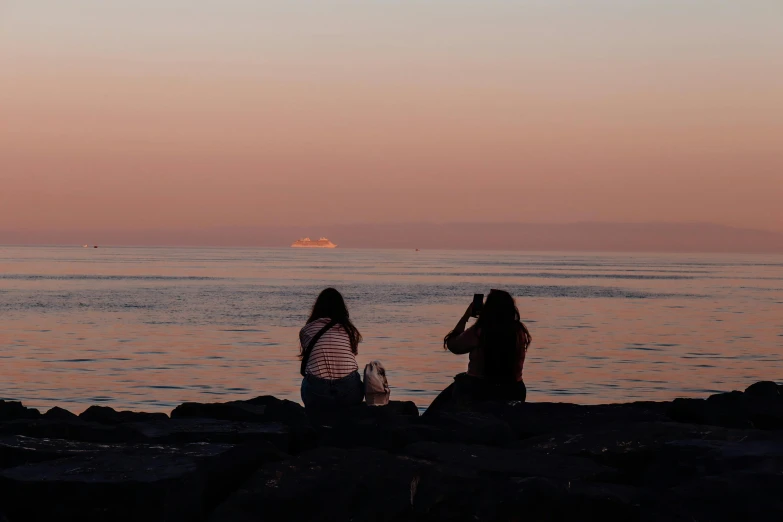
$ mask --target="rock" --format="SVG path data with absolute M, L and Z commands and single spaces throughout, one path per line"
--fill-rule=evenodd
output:
M 618 484 L 578 481 L 568 483 L 568 496 L 564 499 L 565 513 L 561 520 L 582 520 L 665 521 L 693 522 L 682 511 L 672 506 L 674 497 L 667 492 Z
M 688 514 L 690 520 L 729 521 L 759 521 L 778 520 L 783 512 L 783 498 L 780 494 L 783 484 L 783 478 L 779 471 L 774 473 L 760 473 L 737 471 L 723 474 L 698 477 L 672 490 L 677 497 L 680 510 Z
M 454 398 L 454 391 L 455 385 L 452 381 L 444 390 L 442 390 L 430 404 L 426 410 L 425 415 L 437 412 L 448 411 L 453 411 L 459 406 Z
M 744 393 L 749 396 L 772 398 L 779 398 L 781 394 L 781 387 L 774 382 L 768 381 L 761 381 L 749 386 Z
M 386 406 L 368 406 L 364 404 L 336 411 L 322 412 L 309 411 L 308 416 L 318 435 L 318 445 L 344 448 L 357 447 L 370 447 L 392 451 L 396 451 L 418 439 L 410 427 L 418 418 L 418 408 L 411 402 L 390 401 Z
M 507 423 L 490 414 L 473 412 L 453 412 L 443 411 L 426 416 L 415 426 L 416 439 L 423 441 L 448 442 L 456 442 L 468 444 L 499 445 L 507 444 L 516 439 L 515 434 Z
M 291 442 L 291 433 L 287 427 L 279 423 L 274 422 L 258 423 L 224 421 L 211 419 L 190 418 L 181 418 L 159 422 L 151 422 L 129 423 L 122 425 L 136 434 L 135 439 L 152 443 L 171 444 L 194 443 L 198 442 L 211 443 L 236 444 L 263 442 L 269 442 L 282 451 L 288 452 Z
M 761 381 L 740 392 L 717 394 L 703 400 L 588 406 L 552 403 L 487 402 L 464 408 L 433 409 L 420 416 L 414 403 L 394 402 L 382 407 L 359 406 L 324 415 L 307 412 L 295 403 L 265 396 L 247 401 L 210 404 L 186 403 L 175 409 L 171 416 L 117 411 L 94 406 L 79 417 L 57 407 L 42 415 L 17 403 L 1 403 L 6 420 L 0 421 L 0 510 L 13 522 L 25 520 L 283 520 L 422 521 L 613 520 L 666 521 L 775 519 L 783 510 L 778 492 L 783 485 L 783 430 L 783 397 L 776 383 Z
M 751 421 L 741 414 L 736 416 L 736 412 L 727 412 L 723 410 L 715 404 L 708 404 L 706 400 L 702 399 L 682 399 L 678 398 L 673 401 L 668 411 L 668 415 L 672 420 L 685 423 L 718 426 L 741 429 L 748 429 L 753 427 Z
M 601 464 L 619 469 L 623 476 L 617 480 L 627 484 L 638 484 L 651 467 L 659 463 L 664 452 L 671 453 L 666 444 L 677 441 L 694 440 L 738 441 L 748 438 L 747 431 L 682 424 L 671 422 L 641 422 L 639 423 L 612 423 L 608 425 L 574 429 L 521 440 L 513 447 L 563 455 L 577 456 L 589 458 Z M 673 465 L 670 472 L 674 474 L 677 466 Z
M 458 442 L 494 445 L 506 444 L 515 438 L 509 426 L 491 415 L 469 412 L 442 412 L 423 418 L 416 417 L 409 408 L 393 409 L 385 410 L 386 406 L 361 408 L 336 415 L 322 416 L 313 420 L 319 435 L 319 445 L 347 448 L 356 447 L 371 447 L 396 452 L 408 445 L 421 441 Z M 402 410 L 401 416 L 395 413 Z
M 580 517 L 574 518 L 569 517 L 568 501 L 569 485 L 556 480 L 538 477 L 527 477 L 525 478 L 513 478 L 507 486 L 502 503 L 501 513 L 506 516 L 501 516 L 496 520 L 525 520 L 546 521 L 569 520 L 588 520 Z M 524 518 L 520 519 L 520 514 L 524 514 Z
M 460 444 L 441 444 L 429 442 L 419 442 L 404 449 L 406 455 L 464 470 L 473 470 L 481 474 L 509 477 L 542 477 L 563 480 L 605 480 L 618 476 L 616 470 L 596 463 L 588 459 L 516 449 L 495 448 L 484 446 Z
M 476 474 L 462 468 L 436 467 L 422 470 L 414 505 L 415 520 L 456 520 L 460 521 L 489 520 L 505 521 L 528 520 L 566 521 L 575 520 L 639 520 L 643 512 L 652 512 L 660 501 L 660 497 L 657 493 L 635 487 L 606 483 L 538 477 L 511 477 L 480 472 Z
M 18 467 L 0 472 L 0 485 L 4 493 L 3 503 L 12 519 L 39 520 L 54 519 L 77 520 L 192 520 L 201 515 L 202 507 L 199 498 L 206 490 L 206 476 L 200 473 L 194 460 L 185 456 L 101 454 L 53 461 Z M 134 499 L 145 499 L 141 503 Z
M 187 521 L 199 519 L 252 471 L 262 464 L 280 456 L 272 447 L 237 447 L 229 445 L 193 444 L 176 447 L 139 445 L 126 447 L 96 448 L 81 455 L 20 466 L 0 471 L 0 501 L 12 520 L 47 520 Z
M 85 410 L 78 418 L 88 422 L 94 422 L 104 424 L 118 424 L 130 422 L 139 422 L 168 420 L 169 417 L 164 413 L 152 413 L 125 411 L 117 411 L 112 408 L 103 406 L 96 406 L 94 405 Z
M 668 443 L 658 452 L 659 456 L 656 462 L 666 459 L 668 453 L 674 453 L 676 457 L 676 462 L 682 467 L 690 464 L 685 456 L 689 453 L 697 456 L 697 461 L 690 466 L 693 470 L 690 476 L 709 475 L 716 475 L 739 471 L 758 473 L 779 473 L 783 468 L 783 437 L 776 433 L 773 439 L 764 439 L 754 438 L 750 435 L 740 440 L 710 440 L 696 439 L 675 441 Z
M 8 401 L 0 400 L 0 422 L 21 419 L 34 419 L 39 417 L 40 413 L 38 410 L 24 407 L 21 402 L 15 401 Z
M 59 407 L 55 406 L 43 414 L 43 418 L 51 420 L 71 420 L 78 419 L 77 415 L 69 411 Z
M 254 472 L 264 464 L 282 460 L 288 456 L 268 442 L 255 441 L 251 444 L 233 445 L 220 445 L 227 450 L 213 454 L 204 454 L 203 448 L 211 445 L 201 443 L 170 447 L 174 452 L 180 451 L 195 458 L 203 471 L 207 473 L 207 488 L 203 498 L 206 511 L 211 511 L 244 483 L 250 476 Z
M 4 423 L 0 423 L 0 434 L 13 435 L 21 435 L 38 438 L 49 438 L 98 443 L 140 442 L 144 439 L 136 432 L 121 425 L 109 425 L 87 422 L 77 417 L 63 420 L 55 420 L 48 418 L 41 418 L 30 420 L 18 420 Z
M 269 419 L 267 415 L 267 405 L 254 405 L 244 401 L 233 401 L 225 403 L 184 403 L 176 407 L 171 414 L 171 419 L 196 418 L 213 419 L 231 421 L 256 422 L 267 422 Z
M 314 447 L 316 442 L 316 434 L 302 406 L 291 401 L 278 399 L 271 396 L 262 396 L 246 401 L 233 401 L 225 403 L 185 403 L 172 410 L 172 419 L 210 419 L 256 423 L 276 423 L 284 425 L 290 431 L 288 451 L 295 453 Z
M 744 430 L 732 430 L 724 428 L 676 423 L 677 422 L 645 422 L 611 423 L 606 425 L 583 428 L 577 427 L 545 435 L 524 439 L 515 444 L 514 447 L 567 455 L 600 458 L 611 455 L 630 453 L 642 450 L 658 448 L 672 441 L 688 439 L 719 440 L 740 440 L 748 437 L 748 432 Z
M 95 453 L 106 451 L 110 446 L 56 439 L 39 439 L 16 435 L 0 437 L 0 468 L 16 467 L 23 464 L 32 463 L 71 457 L 87 453 Z
M 583 429 L 593 426 L 605 425 L 614 422 L 633 422 L 669 420 L 665 413 L 670 403 L 660 403 L 642 402 L 623 404 L 597 405 L 580 405 L 564 403 L 485 402 L 472 405 L 474 412 L 488 414 L 509 425 L 517 438 L 524 438 L 571 429 Z M 439 413 L 427 411 L 423 416 L 424 420 Z
M 613 482 L 644 487 L 671 487 L 706 473 L 720 473 L 736 469 L 768 470 L 777 467 L 783 468 L 783 459 L 777 458 L 777 452 L 783 453 L 783 437 L 773 433 L 684 424 L 671 422 L 659 423 L 620 423 L 578 431 L 568 431 L 522 440 L 515 447 L 536 451 L 589 458 L 601 464 L 618 469 L 621 474 Z
M 427 463 L 430 467 L 424 467 L 420 469 L 412 485 L 415 485 L 413 501 L 414 520 L 451 520 L 455 521 L 492 520 L 513 520 L 513 517 L 502 517 L 505 500 L 516 491 L 513 482 L 503 478 L 478 475 L 474 470 L 462 470 L 457 468 L 443 467 Z M 520 513 L 514 513 L 515 518 Z
M 253 399 L 242 401 L 232 401 L 224 403 L 185 403 L 172 410 L 171 418 L 206 418 L 233 421 L 256 422 L 280 422 L 290 426 L 307 425 L 308 421 L 304 408 L 300 405 L 291 401 L 278 399 L 271 396 L 260 396 Z
M 734 392 L 712 395 L 707 400 L 701 399 L 675 399 L 667 411 L 669 417 L 676 421 L 697 424 L 702 424 L 732 428 L 750 428 L 770 430 L 783 429 L 783 395 L 773 393 L 778 389 L 774 383 L 760 382 L 748 388 L 749 392 Z
M 353 420 L 344 419 L 340 420 L 334 420 L 328 424 L 320 424 L 316 426 L 320 446 L 340 448 L 353 448 L 357 447 L 374 448 L 389 451 L 397 451 L 414 442 L 420 440 L 414 428 L 410 425 L 410 421 L 397 419 L 365 419 Z
M 355 422 L 360 422 L 364 420 L 381 420 L 402 418 L 408 420 L 419 417 L 419 411 L 417 406 L 412 401 L 389 401 L 388 404 L 380 406 L 370 406 L 365 403 L 337 410 L 320 412 L 311 410 L 306 412 L 308 417 L 313 424 L 327 424 L 346 421 Z
M 381 451 L 370 449 L 353 449 L 320 448 L 304 453 L 292 460 L 266 465 L 225 502 L 216 509 L 209 520 L 217 522 L 226 522 L 256 520 L 273 521 L 344 521 L 392 521 L 403 520 L 410 515 L 415 498 L 417 478 L 423 465 L 406 459 L 398 458 Z

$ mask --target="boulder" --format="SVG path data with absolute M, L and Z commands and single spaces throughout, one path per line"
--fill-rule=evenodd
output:
M 0 501 L 11 520 L 45 520 L 188 521 L 200 519 L 254 470 L 264 463 L 279 457 L 279 453 L 269 446 L 241 447 L 211 444 L 192 444 L 180 446 L 160 446 L 136 445 L 88 449 L 75 456 L 18 466 L 0 471 Z M 70 451 L 63 446 L 63 453 Z
M 138 433 L 121 425 L 110 425 L 88 422 L 76 417 L 77 418 L 58 419 L 44 418 L 15 420 L 10 422 L 0 423 L 0 434 L 11 435 L 21 435 L 38 438 L 50 438 L 99 443 L 141 442 L 142 438 Z
M 686 441 L 738 441 L 748 439 L 748 431 L 665 422 L 615 423 L 607 425 L 573 429 L 521 440 L 513 447 L 549 453 L 590 458 L 598 463 L 618 469 L 623 475 L 616 480 L 626 484 L 636 484 L 654 482 L 675 483 L 682 478 L 682 465 L 703 454 L 701 450 L 693 452 L 693 448 L 680 447 L 679 454 L 670 443 Z M 650 473 L 654 468 L 667 475 L 654 478 Z
M 640 521 L 691 521 L 679 511 L 670 507 L 672 496 L 665 492 L 619 484 L 579 481 L 568 483 L 568 494 L 563 500 L 563 505 L 560 509 L 560 520 L 595 520 Z
M 774 393 L 778 390 L 777 384 L 766 382 L 762 382 L 751 385 L 745 393 L 737 391 L 713 395 L 706 399 L 686 399 L 680 398 L 673 401 L 667 412 L 670 418 L 679 422 L 745 429 L 749 428 L 769 430 L 783 429 L 783 395 Z
M 78 419 L 77 415 L 65 409 L 55 406 L 43 414 L 43 418 L 51 420 L 71 420 Z
M 692 471 L 689 475 L 693 477 L 705 475 L 718 475 L 741 471 L 751 473 L 780 473 L 783 468 L 783 437 L 775 433 L 774 438 L 765 439 L 749 436 L 739 440 L 712 440 L 696 439 L 672 441 L 666 444 L 658 453 L 657 464 L 667 459 L 676 463 L 681 469 L 689 465 Z M 696 455 L 695 462 L 689 462 L 688 455 Z M 687 475 L 680 472 L 680 478 Z M 673 453 L 673 457 L 668 456 Z
M 419 440 L 416 430 L 411 425 L 409 420 L 399 419 L 343 419 L 339 420 L 333 420 L 328 423 L 317 424 L 318 442 L 320 446 L 340 448 L 355 448 L 359 447 L 380 449 L 388 451 L 397 451 L 410 444 Z
M 151 443 L 168 444 L 194 443 L 198 442 L 209 443 L 238 444 L 264 442 L 269 442 L 282 451 L 288 452 L 291 444 L 291 433 L 287 426 L 274 422 L 235 422 L 210 419 L 190 418 L 180 418 L 159 422 L 149 422 L 127 423 L 121 426 L 136 434 L 135 439 Z
M 410 444 L 421 441 L 456 442 L 498 445 L 509 443 L 515 439 L 514 434 L 507 424 L 490 415 L 471 412 L 440 412 L 421 419 L 417 416 L 418 410 L 403 406 L 393 409 L 388 406 L 351 409 L 335 414 L 313 417 L 313 422 L 318 432 L 320 445 L 345 448 L 358 447 L 370 447 L 392 451 L 398 451 Z
M 415 435 L 409 428 L 418 418 L 418 408 L 411 402 L 390 401 L 386 406 L 369 406 L 364 404 L 332 411 L 314 411 L 310 410 L 306 413 L 317 433 L 319 445 L 344 448 L 359 447 L 369 447 L 394 451 L 418 440 Z
M 234 401 L 223 403 L 184 403 L 173 410 L 171 415 L 172 419 L 209 419 L 253 423 L 275 423 L 284 425 L 289 431 L 290 439 L 287 451 L 295 453 L 314 447 L 316 442 L 316 434 L 302 406 L 291 401 L 278 399 L 271 396 L 260 396 L 253 399 L 244 401 Z
M 184 403 L 172 410 L 171 418 L 204 418 L 233 421 L 256 422 L 280 422 L 289 426 L 308 425 L 308 420 L 304 408 L 300 405 L 292 401 L 278 399 L 272 396 L 260 396 L 253 399 L 242 401 L 233 401 L 222 403 Z
M 746 389 L 744 393 L 749 396 L 771 398 L 778 398 L 782 395 L 781 390 L 781 386 L 772 381 L 761 381 L 751 385 Z
M 419 417 L 419 410 L 415 403 L 408 401 L 389 401 L 389 404 L 378 406 L 370 406 L 365 403 L 345 408 L 334 410 L 322 411 L 306 410 L 306 413 L 312 424 L 316 425 L 331 424 L 348 421 L 351 422 L 359 422 L 367 420 L 390 420 L 398 419 L 411 420 Z
M 598 458 L 603 456 L 635 452 L 641 450 L 658 448 L 669 442 L 681 440 L 708 440 L 727 441 L 742 440 L 748 438 L 750 431 L 679 423 L 668 421 L 664 422 L 617 422 L 583 428 L 578 426 L 548 434 L 524 439 L 517 442 L 513 447 L 532 449 L 560 454 Z
M 592 405 L 581 405 L 565 403 L 534 403 L 511 401 L 509 402 L 484 402 L 471 405 L 472 411 L 490 415 L 509 425 L 517 438 L 524 438 L 566 430 L 583 429 L 592 426 L 599 426 L 614 422 L 633 422 L 669 420 L 665 413 L 670 403 L 641 402 L 622 404 Z M 424 419 L 439 415 L 439 411 L 428 411 L 423 415 Z
M 132 422 L 139 422 L 168 420 L 169 417 L 164 413 L 154 413 L 123 411 L 117 411 L 112 408 L 104 406 L 95 406 L 90 407 L 80 414 L 79 418 L 85 421 L 111 425 Z
M 496 448 L 478 445 L 420 442 L 405 448 L 405 455 L 463 470 L 471 470 L 484 475 L 510 477 L 542 477 L 566 481 L 575 480 L 606 480 L 614 478 L 618 475 L 616 470 L 599 464 L 589 459 L 518 449 Z
M 267 406 L 262 404 L 260 405 L 254 405 L 244 401 L 233 401 L 225 403 L 193 403 L 195 402 L 184 403 L 176 407 L 171 413 L 171 419 L 194 418 L 199 418 L 232 421 L 255 422 L 265 422 L 270 420 L 267 414 Z
M 783 496 L 779 495 L 783 487 L 783 478 L 779 471 L 772 473 L 764 473 L 737 471 L 716 475 L 700 476 L 673 489 L 679 510 L 687 514 L 690 520 L 727 521 L 758 521 L 779 520 L 783 509 Z
M 0 436 L 0 468 L 16 467 L 23 464 L 40 462 L 71 457 L 87 453 L 96 453 L 108 450 L 111 446 L 100 444 L 78 442 L 59 439 L 40 439 L 16 435 Z
M 291 460 L 266 465 L 212 513 L 210 521 L 223 522 L 258 520 L 270 521 L 387 521 L 405 520 L 411 513 L 416 494 L 417 478 L 423 465 L 413 461 L 396 457 L 381 451 L 370 449 L 357 449 L 319 448 L 304 453 Z
M 40 412 L 36 409 L 24 407 L 21 402 L 0 400 L 0 422 L 22 419 L 34 419 L 40 417 Z
M 455 412 L 443 411 L 423 417 L 421 422 L 416 423 L 414 430 L 417 440 L 424 441 L 464 443 L 468 444 L 501 445 L 507 444 L 515 440 L 516 436 L 509 424 L 490 414 L 474 412 Z

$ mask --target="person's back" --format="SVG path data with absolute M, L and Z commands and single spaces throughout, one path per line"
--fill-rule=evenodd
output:
M 339 379 L 359 370 L 355 355 L 352 350 L 351 339 L 344 327 L 340 324 L 335 323 L 321 335 L 314 345 L 306 365 L 306 375 L 311 375 L 322 379 L 331 380 Z M 331 322 L 331 318 L 320 318 L 306 324 L 300 331 L 300 343 L 301 347 L 307 347 L 320 330 L 324 328 Z
M 491 400 L 526 400 L 526 390 L 522 377 L 522 373 L 527 349 L 531 341 L 531 337 L 526 327 L 521 321 L 513 297 L 505 291 L 492 290 L 489 295 L 478 319 L 472 327 L 464 329 L 473 311 L 471 305 L 452 331 L 444 338 L 444 347 L 456 354 L 469 354 L 468 371 L 455 377 L 455 382 L 435 402 L 441 402 L 453 400 L 460 402 Z
M 335 289 L 327 288 L 318 296 L 310 317 L 300 332 L 300 355 L 302 359 L 301 371 L 303 378 L 301 390 L 302 399 L 306 408 L 325 409 L 332 409 L 361 403 L 363 399 L 363 388 L 356 358 L 361 335 L 350 320 L 348 312 L 341 294 Z

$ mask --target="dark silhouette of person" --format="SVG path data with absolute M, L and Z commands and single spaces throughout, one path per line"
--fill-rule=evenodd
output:
M 486 302 L 475 324 L 469 328 L 465 328 L 468 320 L 473 314 L 473 304 L 470 305 L 453 330 L 444 337 L 444 348 L 456 354 L 469 354 L 469 362 L 467 372 L 456 376 L 453 384 L 442 393 L 433 403 L 453 402 L 459 404 L 490 400 L 509 400 L 524 401 L 526 397 L 526 388 L 522 378 L 523 367 L 527 350 L 532 340 L 530 333 L 522 322 L 513 297 L 506 291 L 492 290 L 487 297 Z

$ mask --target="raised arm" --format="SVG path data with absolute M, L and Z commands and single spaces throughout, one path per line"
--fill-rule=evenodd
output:
M 476 347 L 478 338 L 475 332 L 472 328 L 466 330 L 465 328 L 468 321 L 472 314 L 473 306 L 471 302 L 464 315 L 460 319 L 452 331 L 447 335 L 444 343 L 450 352 L 457 354 L 463 354 L 468 353 Z

